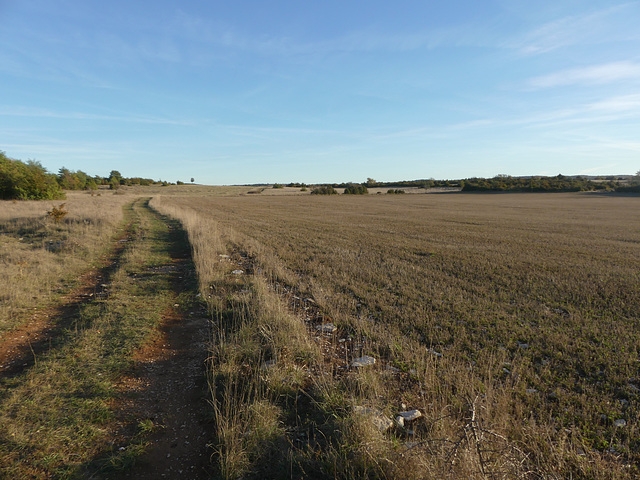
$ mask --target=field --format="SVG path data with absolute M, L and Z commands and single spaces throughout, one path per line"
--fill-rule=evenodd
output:
M 124 194 L 68 200 L 69 218 L 59 224 L 46 217 L 49 203 L 2 203 L 3 260 L 13 273 L 1 279 L 4 293 L 0 326 L 8 333 L 28 322 L 30 308 L 61 302 L 59 288 L 83 270 L 81 261 L 95 261 L 127 230 L 126 247 L 109 279 L 109 295 L 81 309 L 83 328 L 70 327 L 63 346 L 41 354 L 33 367 L 2 382 L 0 429 L 0 471 L 32 478 L 67 478 L 98 471 L 98 478 L 119 476 L 155 447 L 145 439 L 170 428 L 142 412 L 132 420 L 133 430 L 114 427 L 122 422 L 121 385 L 134 379 L 141 348 L 154 344 L 180 318 L 190 325 L 205 308 L 211 330 L 203 404 L 206 428 L 213 438 L 192 449 L 209 448 L 210 468 L 202 478 L 541 478 L 635 478 L 640 475 L 640 439 L 638 401 L 640 397 L 640 212 L 637 196 L 586 194 L 429 194 L 312 197 L 282 188 L 251 195 L 246 187 L 212 188 L 185 186 L 131 189 Z M 162 231 L 178 232 L 170 219 L 179 222 L 189 242 L 193 261 L 173 273 L 170 247 Z M 82 390 L 77 423 L 54 429 L 56 413 L 67 406 L 55 388 Z M 45 262 L 70 266 L 30 272 L 29 281 L 14 282 L 20 268 Z M 116 352 L 106 352 L 105 328 L 123 339 Z M 141 295 L 150 268 L 174 277 L 157 276 Z M 93 214 L 79 214 L 81 203 L 101 205 Z M 133 402 L 152 402 L 149 391 L 131 396 Z M 67 382 L 79 374 L 93 377 L 79 385 Z M 144 193 L 153 196 L 148 206 L 133 198 Z M 58 457 L 51 454 L 60 442 L 68 446 Z M 20 302 L 23 288 L 34 303 Z M 102 350 L 91 352 L 91 341 L 98 341 Z M 86 433 L 71 442 L 74 428 Z M 85 458 L 77 452 L 93 444 Z M 109 358 L 107 371 L 98 358 Z M 183 283 L 197 277 L 197 286 Z
M 487 475 L 540 478 L 618 478 L 638 474 L 638 389 L 640 385 L 638 311 L 640 300 L 640 215 L 636 197 L 602 196 L 590 194 L 439 195 L 344 197 L 236 197 L 209 199 L 156 198 L 154 205 L 179 217 L 211 221 L 209 237 L 223 240 L 207 255 L 208 241 L 201 242 L 199 255 L 210 259 L 228 249 L 252 260 L 252 271 L 295 312 L 296 299 L 312 298 L 319 311 L 315 323 L 333 322 L 339 329 L 326 340 L 315 340 L 328 357 L 335 357 L 338 346 L 344 357 L 319 360 L 310 354 L 290 354 L 297 346 L 290 334 L 279 340 L 261 338 L 265 359 L 277 359 L 286 383 L 312 396 L 328 418 L 339 418 L 344 431 L 312 447 L 325 463 L 353 476 L 426 477 Z M 353 407 L 364 405 L 393 419 L 401 409 L 419 409 L 424 415 L 414 426 L 383 435 L 353 424 Z M 311 454 L 294 442 L 302 420 L 291 421 L 291 392 L 271 400 L 289 447 L 288 462 L 298 461 L 301 471 Z M 348 369 L 348 362 L 364 353 L 378 359 L 373 368 Z M 199 265 L 202 291 L 218 291 L 215 278 L 208 283 L 207 266 Z M 243 324 L 232 344 L 252 343 Z M 213 366 L 213 371 L 230 369 L 228 362 L 245 362 L 243 356 Z M 203 224 L 193 220 L 192 240 L 208 234 L 193 230 Z M 299 379 L 298 370 L 310 372 L 312 379 Z

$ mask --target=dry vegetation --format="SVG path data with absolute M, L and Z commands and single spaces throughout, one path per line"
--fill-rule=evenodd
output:
M 322 198 L 308 196 L 156 197 L 154 207 L 181 220 L 189 234 L 202 292 L 217 322 L 212 350 L 210 379 L 217 431 L 216 460 L 223 478 L 320 478 L 634 478 L 639 475 L 640 439 L 638 405 L 640 386 L 638 307 L 640 303 L 640 211 L 637 198 L 588 194 L 526 194 L 492 195 L 445 194 Z M 379 413 L 390 419 L 409 409 L 420 409 L 422 418 L 382 432 L 370 421 Z M 364 354 L 377 358 L 375 366 L 351 368 L 350 361 Z M 318 334 L 315 326 L 331 322 L 339 328 L 332 334 Z
M 69 290 L 81 272 L 86 271 L 108 247 L 123 219 L 123 206 L 134 198 L 128 195 L 115 195 L 111 192 L 104 191 L 93 195 L 87 192 L 69 193 L 62 210 L 68 212 L 57 219 L 50 213 L 60 208 L 61 201 L 0 201 L 0 314 L 0 333 L 11 329 L 24 319 L 29 310 L 50 302 L 58 295 Z

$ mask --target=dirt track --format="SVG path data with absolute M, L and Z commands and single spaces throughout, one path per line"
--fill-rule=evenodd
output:
M 207 383 L 205 377 L 205 362 L 208 355 L 209 321 L 202 307 L 194 303 L 188 307 L 176 304 L 165 309 L 155 335 L 133 355 L 133 366 L 115 384 L 117 395 L 113 402 L 114 423 L 106 428 L 114 433 L 113 448 L 124 450 L 133 442 L 146 444 L 145 450 L 126 471 L 105 473 L 100 469 L 101 459 L 95 458 L 85 466 L 85 473 L 89 478 L 182 479 L 210 478 L 212 430 L 207 423 Z M 187 238 L 179 224 L 154 212 L 144 200 L 134 202 L 134 214 L 156 224 L 161 233 L 135 236 L 129 225 L 122 236 L 114 240 L 112 251 L 101 262 L 102 266 L 87 272 L 79 279 L 79 285 L 56 305 L 35 310 L 23 324 L 0 341 L 0 377 L 17 376 L 26 371 L 42 356 L 55 349 L 58 343 L 64 343 L 65 332 L 72 328 L 82 305 L 103 299 L 119 288 L 110 281 L 127 248 L 137 242 L 154 242 L 151 248 L 168 251 L 171 261 L 146 274 L 152 279 L 158 277 L 169 278 L 172 297 L 195 298 L 195 273 Z M 152 427 L 141 434 L 140 426 L 144 424 Z

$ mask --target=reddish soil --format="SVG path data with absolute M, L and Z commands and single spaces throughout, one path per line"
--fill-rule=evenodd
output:
M 126 423 L 139 422 L 147 419 L 154 424 L 153 432 L 148 437 L 149 446 L 130 471 L 117 476 L 123 479 L 191 479 L 210 478 L 211 468 L 210 456 L 212 452 L 208 446 L 212 441 L 212 429 L 207 420 L 206 388 L 204 370 L 205 362 L 208 354 L 209 322 L 207 318 L 197 315 L 186 317 L 175 311 L 166 313 L 161 329 L 162 335 L 139 352 L 136 357 L 136 366 L 129 376 L 122 378 L 118 388 L 124 393 L 119 408 Z
M 165 313 L 158 329 L 160 334 L 151 342 L 146 344 L 134 357 L 136 363 L 130 374 L 122 378 L 119 384 L 122 395 L 116 407 L 122 424 L 121 432 L 133 432 L 142 420 L 153 426 L 151 433 L 143 438 L 149 443 L 145 452 L 129 471 L 117 474 L 118 479 L 204 479 L 212 477 L 210 457 L 212 453 L 213 431 L 208 416 L 210 409 L 207 403 L 208 387 L 205 374 L 205 363 L 208 357 L 210 337 L 210 324 L 205 311 L 200 307 L 194 307 L 194 311 L 184 312 L 181 306 L 177 305 Z M 193 287 L 188 280 L 194 276 L 189 247 L 177 226 L 170 224 L 173 262 L 162 270 L 171 276 L 174 293 L 178 294 Z

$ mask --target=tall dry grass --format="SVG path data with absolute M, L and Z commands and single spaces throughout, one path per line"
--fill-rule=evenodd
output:
M 59 294 L 66 292 L 76 280 L 78 275 L 89 268 L 108 247 L 123 219 L 123 206 L 135 198 L 127 195 L 115 195 L 110 192 L 101 192 L 101 196 L 71 191 L 65 201 L 1 201 L 0 207 L 0 332 L 9 330 L 22 322 L 32 309 L 51 301 Z M 46 213 L 58 206 L 65 203 L 66 215 L 57 222 Z

